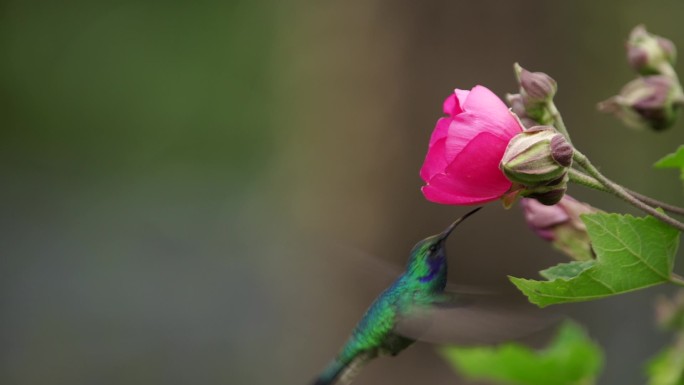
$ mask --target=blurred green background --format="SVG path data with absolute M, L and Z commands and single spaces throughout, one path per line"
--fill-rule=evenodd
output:
M 636 190 L 681 205 L 682 188 L 675 171 L 652 170 L 652 163 L 684 141 L 684 122 L 661 134 L 626 130 L 620 123 L 595 111 L 595 103 L 616 93 L 633 76 L 625 64 L 623 44 L 630 29 L 640 22 L 684 48 L 683 3 L 675 0 L 651 2 L 437 1 L 424 2 L 371 0 L 354 2 L 298 1 L 72 1 L 4 1 L 0 6 L 0 122 L 1 232 L 0 299 L 0 384 L 307 384 L 333 356 L 367 306 L 393 277 L 377 267 L 379 261 L 401 267 L 412 244 L 463 214 L 467 208 L 434 205 L 421 196 L 418 172 L 443 99 L 456 87 L 468 89 L 482 83 L 501 96 L 515 90 L 512 62 L 551 74 L 560 83 L 557 101 L 576 143 L 606 174 Z M 536 271 L 565 259 L 528 231 L 517 208 L 505 211 L 495 202 L 463 226 L 450 240 L 450 281 L 474 285 L 506 285 L 506 275 L 536 277 Z M 608 351 L 601 384 L 643 383 L 641 364 L 668 340 L 652 326 L 652 297 L 668 288 L 657 288 L 612 299 L 566 307 Z M 458 384 L 460 380 L 429 345 L 417 344 L 396 358 L 374 361 L 358 379 L 357 384 Z M 606 210 L 635 212 L 617 200 L 573 186 L 570 193 Z

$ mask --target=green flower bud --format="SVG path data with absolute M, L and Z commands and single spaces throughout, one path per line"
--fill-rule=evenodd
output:
M 642 75 L 665 74 L 669 74 L 669 70 L 664 71 L 664 65 L 674 65 L 676 57 L 676 48 L 672 41 L 662 37 L 649 33 L 643 25 L 639 25 L 633 29 L 626 44 L 628 64 L 636 71 Z
M 563 189 L 566 182 L 567 171 L 572 163 L 573 148 L 565 139 L 565 138 L 552 127 L 546 126 L 535 126 L 513 137 L 509 143 L 500 164 L 500 168 L 510 181 L 523 185 L 528 193 L 548 193 L 554 190 Z
M 652 75 L 635 79 L 624 86 L 619 94 L 599 103 L 598 108 L 601 112 L 611 113 L 630 127 L 638 129 L 645 129 L 649 128 L 659 131 L 670 127 L 675 122 L 679 108 L 684 102 L 681 86 L 672 77 L 661 75 Z

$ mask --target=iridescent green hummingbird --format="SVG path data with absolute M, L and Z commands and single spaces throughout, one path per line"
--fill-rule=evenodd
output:
M 350 337 L 334 360 L 329 364 L 315 381 L 314 385 L 328 385 L 340 378 L 347 383 L 363 364 L 380 355 L 396 355 L 416 341 L 416 337 L 402 332 L 399 324 L 405 320 L 413 318 L 424 309 L 442 300 L 447 281 L 447 261 L 445 249 L 446 240 L 457 225 L 481 208 L 477 208 L 457 220 L 439 234 L 431 236 L 417 243 L 411 250 L 405 272 L 373 302 L 353 331 Z

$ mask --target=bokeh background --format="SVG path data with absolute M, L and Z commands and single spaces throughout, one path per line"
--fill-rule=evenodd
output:
M 336 352 L 366 307 L 393 277 L 381 265 L 403 266 L 410 246 L 425 236 L 439 231 L 467 208 L 437 206 L 422 198 L 418 173 L 434 123 L 441 114 L 441 101 L 454 89 L 484 84 L 500 96 L 515 91 L 512 62 L 551 74 L 560 83 L 557 101 L 576 143 L 607 174 L 635 190 L 682 205 L 682 188 L 675 171 L 652 170 L 652 163 L 684 141 L 684 122 L 664 133 L 634 132 L 595 110 L 595 103 L 616 93 L 632 76 L 624 61 L 623 43 L 630 29 L 640 22 L 684 48 L 683 3 L 679 1 L 561 2 L 529 1 L 218 1 L 9 1 L 0 4 L 0 227 L 0 383 L 11 385 L 48 384 L 307 384 Z M 506 275 L 536 277 L 536 271 L 565 259 L 527 231 L 518 207 L 508 211 L 492 203 L 450 238 L 450 281 L 470 285 L 506 285 Z M 600 384 L 644 383 L 642 363 L 666 343 L 668 336 L 653 329 L 652 298 L 671 289 L 657 288 L 611 299 L 566 307 L 606 349 L 607 363 Z M 418 344 L 394 359 L 378 359 L 359 376 L 357 384 L 464 384 L 427 344 Z M 607 211 L 635 212 L 615 199 L 573 185 L 570 193 Z

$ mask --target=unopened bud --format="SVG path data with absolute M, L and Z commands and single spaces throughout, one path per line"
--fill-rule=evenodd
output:
M 501 169 L 509 180 L 522 185 L 529 190 L 533 190 L 538 187 L 545 190 L 536 192 L 549 192 L 548 187 L 562 187 L 558 185 L 566 175 L 568 169 L 571 165 L 573 149 L 563 136 L 550 126 L 535 126 L 513 137 L 509 143 L 500 164 Z
M 600 103 L 598 107 L 599 111 L 610 113 L 624 122 L 627 126 L 638 129 L 650 128 L 659 131 L 670 127 L 675 121 L 679 108 L 684 102 L 681 86 L 669 76 L 657 75 L 636 78 L 624 86 L 619 94 Z
M 657 298 L 656 303 L 656 320 L 658 325 L 662 328 L 679 331 L 684 330 L 684 290 L 680 290 L 670 298 L 662 297 Z
M 524 186 L 519 193 L 520 196 L 530 198 L 535 200 L 543 205 L 549 206 L 554 205 L 562 199 L 567 190 L 567 184 L 569 180 L 569 176 L 566 173 L 557 179 L 550 181 L 545 184 Z
M 506 99 L 510 107 L 512 112 L 517 116 L 525 128 L 529 128 L 540 124 L 528 116 L 523 102 L 521 94 L 507 94 Z
M 551 206 L 556 204 L 560 202 L 564 196 L 567 190 L 567 178 L 562 178 L 557 185 L 546 187 L 538 187 L 533 190 L 533 192 L 523 192 L 527 198 L 535 200 L 539 203 L 545 206 Z
M 526 105 L 540 103 L 550 101 L 554 96 L 557 90 L 557 84 L 555 80 L 548 75 L 542 72 L 531 72 L 518 65 L 517 64 L 516 69 L 518 76 L 521 92 L 521 94 Z
M 557 84 L 555 80 L 545 73 L 539 72 L 531 72 L 523 68 L 516 62 L 514 68 L 519 84 L 520 93 L 525 110 L 528 117 L 542 124 L 549 123 L 551 118 L 547 105 L 553 98 L 557 90 Z
M 672 41 L 662 37 L 649 33 L 643 25 L 639 25 L 632 30 L 626 44 L 627 54 L 627 60 L 629 64 L 634 70 L 643 75 L 662 74 L 666 74 L 669 70 L 664 71 L 664 65 L 673 65 L 676 58 L 676 48 Z
M 551 206 L 545 205 L 534 199 L 522 199 L 521 203 L 527 224 L 537 235 L 553 244 L 558 249 L 575 260 L 584 261 L 593 259 L 594 255 L 586 228 L 580 218 L 580 214 L 596 213 L 598 210 L 569 196 L 565 195 L 557 204 Z

